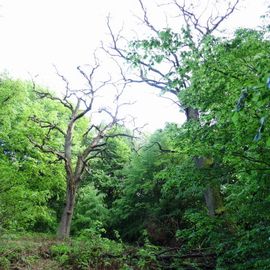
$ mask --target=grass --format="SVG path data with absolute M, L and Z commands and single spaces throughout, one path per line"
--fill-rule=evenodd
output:
M 51 246 L 56 245 L 59 241 L 52 237 L 47 235 L 16 235 L 10 234 L 8 235 L 2 235 L 0 239 L 0 269 L 3 270 L 37 270 L 41 269 L 48 270 L 57 270 L 62 269 L 60 263 L 51 256 L 50 251 Z
M 78 238 L 71 239 L 64 241 L 59 241 L 56 237 L 45 234 L 7 234 L 0 237 L 0 270 L 129 270 L 158 269 L 151 250 L 132 247 L 125 245 L 121 242 L 113 241 L 95 234 L 91 234 Z

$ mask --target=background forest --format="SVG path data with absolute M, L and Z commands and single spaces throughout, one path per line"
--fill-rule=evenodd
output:
M 121 35 L 113 30 L 108 19 L 111 45 L 102 49 L 107 55 L 116 59 L 122 78 L 120 83 L 107 80 L 97 83 L 94 76 L 99 68 L 97 60 L 89 71 L 78 67 L 78 71 L 86 84 L 86 89 L 73 90 L 64 76 L 58 73 L 66 87 L 63 95 L 36 85 L 34 81 L 17 80 L 6 74 L 0 76 L 0 269 L 212 269 L 227 270 L 270 269 L 270 112 L 270 51 L 268 13 L 264 18 L 264 22 L 259 29 L 239 29 L 230 37 L 215 34 L 216 29 L 234 10 L 239 1 L 229 2 L 222 15 L 211 16 L 204 25 L 191 7 L 174 2 L 185 22 L 178 33 L 169 28 L 158 30 L 150 22 L 143 1 L 139 1 L 144 15 L 143 22 L 153 33 L 146 39 L 129 40 L 124 44 Z M 186 114 L 186 121 L 183 125 L 171 124 L 149 135 L 143 135 L 139 131 L 128 128 L 119 116 L 119 111 L 124 104 L 119 101 L 128 83 L 145 83 L 164 93 L 170 93 L 176 97 L 179 108 Z M 117 89 L 112 108 L 104 106 L 99 110 L 109 118 L 97 124 L 92 122 L 90 116 L 98 91 L 110 85 Z M 132 71 L 131 75 L 123 70 L 127 64 Z

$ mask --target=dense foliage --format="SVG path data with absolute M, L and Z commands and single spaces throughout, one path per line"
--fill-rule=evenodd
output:
M 269 269 L 270 261 L 270 150 L 269 104 L 270 100 L 270 43 L 268 37 L 268 28 L 262 30 L 238 29 L 232 38 L 217 38 L 209 34 L 201 40 L 199 45 L 191 39 L 190 29 L 182 29 L 182 37 L 168 28 L 158 33 L 158 37 L 131 42 L 128 61 L 136 70 L 142 58 L 147 61 L 152 69 L 159 67 L 170 53 L 179 53 L 183 66 L 166 75 L 166 91 L 176 90 L 181 105 L 199 110 L 199 121 L 189 121 L 181 126 L 170 124 L 146 138 L 131 142 L 127 137 L 111 136 L 106 143 L 106 147 L 101 155 L 93 156 L 90 175 L 86 175 L 79 189 L 71 231 L 74 239 L 64 242 L 45 238 L 47 245 L 45 249 L 30 241 L 35 249 L 48 252 L 48 258 L 53 259 L 52 269 L 91 269 L 180 269 Z M 0 86 L 0 231 L 2 238 L 0 245 L 0 269 L 15 269 L 18 262 L 28 265 L 35 252 L 31 251 L 27 262 L 21 262 L 17 253 L 27 252 L 28 248 L 20 247 L 21 241 L 15 235 L 17 250 L 13 245 L 11 232 L 56 232 L 64 202 L 65 184 L 64 164 L 51 153 L 45 153 L 33 145 L 33 141 L 44 141 L 49 134 L 40 126 L 34 125 L 32 119 L 48 119 L 64 126 L 69 117 L 66 108 L 57 104 L 54 100 L 38 99 L 30 83 L 12 79 L 2 74 Z M 210 185 L 219 193 L 219 207 L 210 216 L 204 194 Z M 80 141 L 78 136 L 88 120 L 84 117 L 77 128 L 75 136 L 75 148 L 79 154 L 81 146 L 87 143 Z M 50 146 L 61 146 L 64 140 L 52 131 L 49 142 Z M 114 133 L 124 133 L 122 127 Z M 188 49 L 184 49 L 189 41 Z M 12 255 L 7 249 L 13 250 Z
M 19 230 L 24 229 L 31 229 L 43 231 L 54 230 L 57 220 L 57 215 L 62 206 L 63 193 L 64 189 L 64 173 L 58 162 L 56 162 L 52 156 L 44 155 L 34 148 L 29 139 L 32 138 L 37 138 L 41 139 L 45 135 L 42 129 L 34 128 L 29 119 L 33 115 L 44 115 L 51 118 L 56 117 L 57 113 L 61 113 L 54 104 L 36 103 L 34 95 L 31 91 L 31 85 L 27 83 L 12 80 L 4 76 L 1 79 L 0 85 L 1 91 L 1 110 L 0 117 L 1 125 L 0 129 L 1 135 L 1 180 L 0 187 L 1 191 L 0 196 L 0 227 L 3 229 Z M 55 137 L 55 143 L 59 140 Z

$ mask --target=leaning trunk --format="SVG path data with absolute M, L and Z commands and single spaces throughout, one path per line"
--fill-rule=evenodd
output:
M 62 214 L 61 219 L 58 230 L 58 237 L 61 238 L 65 238 L 69 237 L 70 233 L 71 223 L 74 211 L 76 195 L 76 188 L 74 185 L 68 184 L 66 194 L 66 203 Z M 73 181 L 72 181 L 73 183 L 75 182 Z

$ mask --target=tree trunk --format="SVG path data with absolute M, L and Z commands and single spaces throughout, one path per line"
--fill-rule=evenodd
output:
M 194 109 L 190 107 L 188 107 L 184 109 L 187 121 L 193 120 L 198 121 L 199 121 L 199 113 L 198 109 Z
M 71 183 L 75 183 L 75 181 L 68 181 L 67 185 L 66 198 L 66 203 L 62 214 L 61 219 L 59 226 L 57 236 L 62 239 L 69 237 L 70 233 L 71 223 L 74 211 L 76 195 L 76 191 L 77 189 L 74 184 L 73 186 Z
M 208 210 L 208 214 L 213 217 L 214 216 L 219 214 L 220 213 L 221 213 L 223 206 L 223 200 L 220 191 L 220 185 L 215 184 L 211 184 L 213 185 L 208 186 L 204 192 L 204 196 L 206 204 Z
M 214 216 L 218 214 L 218 209 L 222 209 L 223 207 L 223 201 L 222 196 L 220 192 L 220 186 L 221 185 L 212 183 L 205 189 L 204 193 L 204 197 L 207 209 L 208 209 L 208 213 L 210 216 Z M 188 106 L 185 110 L 187 121 L 191 121 L 191 120 L 195 121 L 199 121 L 199 113 L 198 109 L 194 109 Z M 194 160 L 195 161 L 195 165 L 198 169 L 200 168 L 207 167 L 207 165 L 205 161 L 205 157 L 195 157 Z

